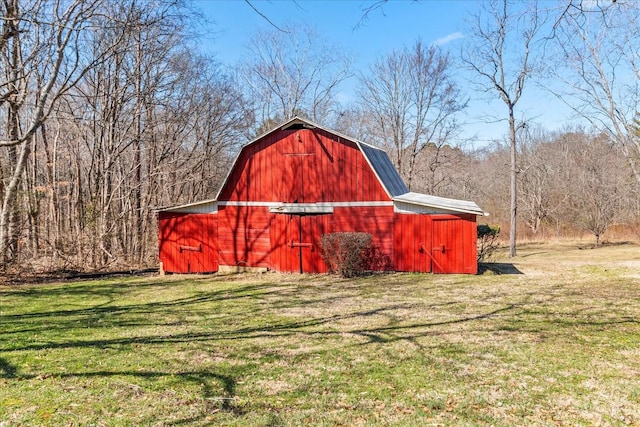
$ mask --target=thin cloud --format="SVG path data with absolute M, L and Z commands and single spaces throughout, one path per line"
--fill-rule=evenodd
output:
M 451 42 L 465 37 L 465 35 L 461 32 L 456 32 L 443 37 L 438 39 L 433 42 L 434 47 L 435 46 L 442 46 Z

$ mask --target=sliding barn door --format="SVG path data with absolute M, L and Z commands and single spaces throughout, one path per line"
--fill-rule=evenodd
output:
M 271 261 L 272 269 L 283 272 L 320 273 L 328 271 L 326 265 L 322 259 L 320 242 L 322 234 L 329 233 L 330 215 L 314 215 L 274 214 L 271 230 L 271 242 L 272 248 Z

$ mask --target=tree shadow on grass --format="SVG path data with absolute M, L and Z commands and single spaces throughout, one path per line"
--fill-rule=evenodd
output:
M 456 308 L 457 298 L 451 297 L 433 304 L 381 301 L 370 304 L 378 307 L 359 309 L 349 308 L 336 314 L 327 313 L 312 315 L 303 312 L 303 318 L 270 317 L 286 307 L 301 308 L 308 306 L 329 306 L 341 299 L 349 299 L 359 294 L 358 286 L 372 286 L 363 282 L 354 281 L 343 286 L 352 286 L 353 293 L 330 292 L 326 295 L 315 291 L 322 286 L 297 287 L 291 284 L 264 283 L 240 284 L 236 287 L 207 290 L 186 296 L 178 295 L 172 300 L 118 305 L 117 297 L 107 304 L 68 310 L 44 311 L 3 316 L 3 326 L 14 326 L 14 331 L 26 322 L 42 328 L 77 328 L 79 323 L 94 319 L 96 315 L 111 317 L 109 328 L 119 328 L 153 324 L 161 326 L 166 313 L 178 310 L 194 313 L 197 309 L 211 312 L 228 310 L 229 322 L 217 320 L 193 325 L 186 324 L 187 331 L 157 333 L 145 336 L 132 329 L 133 336 L 116 336 L 124 330 L 113 330 L 113 337 L 94 339 L 86 335 L 76 337 L 60 335 L 44 336 L 49 342 L 32 342 L 28 336 L 17 342 L 0 346 L 12 351 L 35 351 L 53 349 L 92 348 L 100 349 L 111 348 L 118 350 L 133 348 L 137 351 L 145 351 L 145 345 L 166 345 L 169 351 L 178 351 L 198 343 L 205 343 L 202 350 L 206 351 L 222 342 L 230 353 L 230 357 L 246 364 L 226 375 L 220 374 L 218 368 L 191 370 L 178 367 L 178 372 L 101 370 L 93 372 L 56 373 L 50 372 L 39 374 L 57 377 L 109 377 L 124 376 L 153 379 L 177 375 L 184 383 L 204 384 L 201 397 L 214 406 L 214 410 L 225 410 L 241 417 L 248 409 L 238 404 L 235 399 L 237 381 L 242 378 L 244 369 L 260 369 L 262 363 L 254 358 L 256 353 L 269 351 L 304 336 L 309 339 L 332 337 L 331 345 L 344 348 L 352 346 L 380 345 L 400 341 L 421 347 L 425 345 L 424 337 L 451 334 L 453 329 L 443 326 L 476 322 L 482 332 L 506 330 L 503 325 L 508 325 L 517 332 L 527 332 L 530 324 L 537 325 L 541 322 L 520 321 L 522 317 L 531 316 L 548 318 L 548 312 L 534 312 L 537 301 L 530 302 L 526 299 L 515 302 L 507 295 L 491 296 L 491 307 L 472 307 L 474 313 L 455 313 L 460 309 L 467 311 L 465 307 Z M 599 319 L 573 312 L 574 318 L 560 318 L 556 316 L 549 321 L 549 328 L 559 326 L 574 330 L 576 325 L 594 326 Z M 397 313 L 415 310 L 430 313 L 432 308 L 453 306 L 440 317 L 428 322 L 421 319 L 412 323 Z M 0 378 L 12 379 L 23 378 L 18 368 L 0 357 Z M 176 421 L 169 424 L 186 424 L 198 422 L 208 414 L 204 413 L 197 418 Z M 630 318 L 609 319 L 611 324 L 622 321 L 637 323 L 637 319 Z M 215 396 L 216 382 L 220 384 L 224 396 Z M 505 316 L 496 323 L 480 323 L 499 316 Z M 304 350 L 308 353 L 325 351 L 324 344 L 318 344 L 322 350 Z M 243 349 L 243 345 L 251 347 L 250 354 Z M 233 301 L 240 302 L 240 306 L 231 305 Z M 187 346 L 171 347 L 185 342 Z M 523 274 L 518 271 L 504 274 Z M 385 316 L 381 320 L 372 316 Z M 296 291 L 304 294 L 295 297 Z
M 202 389 L 201 397 L 206 401 L 218 406 L 221 410 L 231 412 L 237 415 L 244 415 L 244 410 L 234 404 L 236 392 L 236 381 L 234 377 L 220 374 L 209 371 L 200 370 L 172 372 L 150 371 L 116 371 L 96 371 L 56 374 L 56 378 L 90 378 L 97 377 L 101 378 L 120 377 L 130 377 L 153 380 L 166 377 L 178 377 L 183 381 L 194 385 Z M 223 392 L 222 396 L 215 394 L 215 389 L 211 383 L 216 382 L 221 384 Z
M 98 329 L 172 326 L 171 320 L 167 320 L 165 314 L 178 310 L 197 314 L 199 310 L 204 310 L 202 314 L 224 308 L 229 301 L 247 299 L 246 308 L 238 312 L 231 310 L 227 317 L 237 325 L 237 315 L 249 319 L 258 319 L 260 323 L 236 328 L 225 327 L 225 322 L 221 323 L 221 328 L 209 331 L 189 331 L 189 323 L 179 324 L 188 331 L 163 334 L 139 335 L 98 339 L 66 339 L 35 342 L 26 341 L 4 347 L 8 350 L 19 351 L 35 351 L 49 349 L 82 348 L 118 349 L 134 345 L 157 345 L 228 340 L 284 337 L 301 333 L 320 334 L 339 334 L 344 332 L 367 337 L 375 342 L 385 342 L 381 335 L 396 330 L 414 331 L 418 329 L 485 319 L 513 309 L 515 305 L 511 304 L 490 312 L 456 318 L 442 322 L 397 325 L 390 315 L 389 327 L 380 327 L 363 330 L 339 331 L 335 332 L 316 329 L 324 325 L 351 319 L 391 313 L 397 309 L 412 310 L 414 306 L 406 303 L 387 305 L 382 307 L 302 320 L 282 320 L 273 322 L 262 318 L 263 311 L 278 310 L 305 305 L 328 304 L 351 296 L 339 294 L 328 296 L 314 294 L 314 284 L 308 288 L 298 287 L 292 290 L 290 284 L 281 285 L 266 283 L 251 283 L 232 288 L 216 289 L 166 301 L 147 302 L 127 305 L 117 305 L 117 299 L 111 299 L 106 303 L 83 308 L 3 315 L 4 333 L 17 335 L 33 332 L 76 330 L 80 328 L 93 328 Z M 511 264 L 496 264 L 502 267 L 503 274 L 523 274 Z M 311 298 L 288 300 L 288 296 L 298 291 L 311 293 Z M 456 305 L 455 300 L 437 304 L 441 306 Z M 264 303 L 264 298 L 269 298 L 268 303 Z
M 315 318 L 304 320 L 282 321 L 232 329 L 219 329 L 209 332 L 190 332 L 159 335 L 138 336 L 119 338 L 97 339 L 80 339 L 44 342 L 38 343 L 27 343 L 11 347 L 11 351 L 32 351 L 56 349 L 89 348 L 105 349 L 109 348 L 118 349 L 135 345 L 157 345 L 228 340 L 234 341 L 248 339 L 286 337 L 301 333 L 308 333 L 313 335 L 334 334 L 340 334 L 340 331 L 318 331 L 313 329 L 323 325 L 354 318 L 366 317 L 403 308 L 408 308 L 407 304 L 399 304 L 391 306 L 386 306 L 375 309 Z M 256 309 L 253 315 L 258 316 L 260 309 Z
M 63 319 L 69 317 L 80 318 L 89 316 L 106 315 L 112 316 L 143 314 L 149 313 L 164 309 L 169 310 L 176 308 L 192 306 L 212 302 L 219 302 L 278 293 L 275 291 L 266 291 L 264 285 L 257 284 L 244 286 L 232 289 L 223 289 L 205 292 L 200 292 L 190 296 L 164 301 L 157 301 L 134 304 L 118 304 L 119 297 L 124 291 L 120 290 L 118 286 L 111 285 L 94 287 L 90 287 L 79 293 L 79 297 L 84 297 L 90 301 L 102 297 L 106 298 L 105 302 L 75 309 L 51 310 L 36 312 L 29 312 L 3 315 L 3 320 L 8 323 L 12 321 L 17 322 L 29 319 L 43 320 L 54 319 L 57 324 Z M 64 293 L 64 290 L 54 289 L 49 295 L 45 289 L 40 291 L 39 298 L 49 298 L 53 300 L 60 294 Z M 140 290 L 140 286 L 134 285 L 127 291 Z M 101 289 L 103 289 L 115 289 L 110 292 Z M 24 296 L 29 299 L 30 294 Z
M 218 340 L 286 339 L 304 334 L 310 337 L 340 337 L 345 334 L 364 337 L 372 344 L 382 344 L 398 340 L 411 341 L 431 333 L 428 329 L 434 326 L 459 323 L 487 318 L 513 307 L 506 307 L 478 315 L 458 318 L 447 321 L 404 325 L 394 325 L 380 326 L 363 329 L 319 329 L 322 325 L 334 324 L 353 318 L 364 318 L 381 315 L 388 317 L 391 323 L 397 310 L 413 309 L 411 304 L 401 303 L 366 310 L 362 310 L 326 316 L 320 316 L 302 320 L 282 321 L 268 325 L 233 327 L 202 333 L 188 333 L 172 335 L 161 335 L 93 340 L 68 340 L 60 342 L 38 343 L 26 343 L 12 351 L 35 351 L 53 349 L 92 348 L 105 348 L 110 347 L 120 349 L 134 345 L 166 345 L 201 342 L 209 343 Z M 25 375 L 20 373 L 17 367 L 0 357 L 0 376 L 9 379 L 58 378 L 129 377 L 154 380 L 166 377 L 178 377 L 183 382 L 202 387 L 200 396 L 205 402 L 205 409 L 193 418 L 174 421 L 167 424 L 175 425 L 199 422 L 210 414 L 220 410 L 239 416 L 245 415 L 248 410 L 236 400 L 237 375 L 241 375 L 244 368 L 240 368 L 236 376 L 220 374 L 212 370 L 180 370 L 175 372 L 124 370 L 105 370 L 81 372 L 49 372 Z M 224 393 L 216 396 L 215 382 L 219 382 Z M 234 357 L 247 358 L 246 354 Z M 252 366 L 259 362 L 252 359 Z M 271 348 L 271 344 L 265 344 L 265 348 Z M 142 347 L 135 351 L 145 351 Z
M 313 291 L 313 285 L 257 283 L 252 283 L 230 288 L 218 289 L 197 292 L 192 295 L 167 300 L 125 304 L 120 302 L 127 292 L 137 291 L 141 289 L 140 285 L 130 284 L 123 286 L 116 284 L 83 285 L 78 289 L 69 289 L 68 293 L 76 293 L 76 297 L 88 302 L 95 301 L 92 305 L 69 309 L 34 311 L 2 315 L 4 336 L 55 330 L 59 332 L 90 328 L 107 329 L 113 327 L 122 328 L 176 326 L 175 320 L 165 315 L 181 311 L 195 314 L 202 310 L 224 309 L 224 304 L 235 301 L 247 305 L 251 310 L 242 310 L 242 315 L 246 317 L 268 308 L 278 309 L 297 305 L 300 301 L 288 301 L 288 296 L 297 292 Z M 65 292 L 63 288 L 37 289 L 37 297 L 56 301 Z M 100 346 L 154 341 L 152 337 L 140 337 L 132 340 L 104 340 L 94 342 Z M 323 303 L 344 298 L 341 294 L 333 297 L 305 299 L 305 304 Z M 51 343 L 38 345 L 28 349 L 55 348 L 62 344 Z M 29 292 L 18 291 L 21 298 L 29 299 L 34 296 Z M 194 334 L 196 338 L 206 338 L 210 334 Z M 176 339 L 177 335 L 162 336 L 169 340 Z M 163 289 L 167 284 L 162 283 L 154 285 Z M 195 338 L 191 334 L 184 334 L 187 339 Z M 268 304 L 262 304 L 265 298 L 271 299 Z M 253 304 L 248 301 L 256 301 L 260 304 Z M 158 316 L 148 316 L 154 313 Z
M 178 378 L 183 382 L 189 383 L 202 390 L 201 397 L 205 404 L 204 412 L 209 413 L 221 411 L 229 412 L 236 416 L 243 416 L 246 411 L 240 406 L 236 404 L 236 379 L 232 376 L 204 370 L 187 370 L 175 372 L 110 370 L 80 372 L 48 373 L 36 375 L 20 373 L 17 367 L 9 363 L 6 359 L 0 358 L 0 378 L 26 380 L 37 378 L 43 380 L 50 378 L 62 379 L 71 378 L 101 378 L 130 377 L 148 380 L 155 380 L 167 377 Z M 203 414 L 199 417 L 167 423 L 171 425 L 188 424 L 199 420 L 207 414 Z M 220 383 L 222 390 L 222 395 L 216 392 L 217 388 L 212 385 L 216 382 Z M 142 390 L 142 388 L 135 386 L 136 390 Z
M 322 297 L 284 303 L 276 299 L 283 289 L 272 288 L 273 285 L 251 284 L 236 288 L 211 291 L 173 300 L 129 305 L 110 305 L 70 310 L 17 314 L 4 316 L 5 334 L 20 334 L 32 332 L 31 328 L 11 329 L 11 325 L 19 325 L 32 318 L 35 325 L 33 331 L 75 329 L 81 325 L 100 328 L 91 323 L 97 315 L 113 317 L 104 327 L 113 328 L 148 326 L 164 326 L 162 315 L 146 319 L 150 313 L 163 314 L 165 309 L 193 310 L 197 304 L 216 302 L 224 303 L 234 299 L 274 297 L 276 301 L 265 305 L 247 303 L 248 308 L 239 314 L 244 318 L 259 319 L 259 323 L 237 327 L 226 327 L 223 321 L 219 329 L 195 332 L 188 330 L 184 332 L 95 339 L 66 339 L 35 342 L 27 342 L 6 346 L 5 350 L 20 351 L 34 351 L 50 349 L 84 348 L 117 349 L 134 345 L 158 345 L 229 340 L 288 337 L 298 334 L 323 335 L 339 335 L 344 333 L 367 337 L 370 343 L 390 341 L 384 335 L 396 334 L 397 339 L 406 339 L 413 333 L 423 336 L 428 335 L 430 329 L 439 326 L 483 320 L 510 312 L 526 302 L 508 303 L 499 308 L 487 312 L 459 317 L 444 321 L 395 324 L 393 312 L 397 310 L 411 310 L 415 307 L 406 303 L 382 306 L 377 308 L 303 319 L 270 321 L 261 317 L 265 311 L 318 303 L 331 304 L 331 298 Z M 389 314 L 389 321 L 387 326 L 348 330 L 319 328 L 324 325 L 342 322 L 346 320 Z M 0 359 L 0 370 L 6 378 L 15 375 L 15 368 Z M 504 264 L 503 274 L 523 274 L 511 264 Z M 455 300 L 436 305 L 443 306 L 456 305 Z M 229 316 L 234 318 L 233 325 L 238 324 L 232 312 Z M 207 310 L 213 310 L 218 307 L 206 306 Z M 336 295 L 335 299 L 350 298 Z M 591 321 L 583 324 L 596 324 Z
M 18 373 L 17 367 L 9 363 L 6 359 L 2 358 L 0 358 L 0 378 L 13 379 L 17 377 L 17 373 Z

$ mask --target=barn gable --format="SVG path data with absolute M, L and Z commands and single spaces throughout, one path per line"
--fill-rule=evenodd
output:
M 294 203 L 333 203 L 389 201 L 396 195 L 407 191 L 406 187 L 385 152 L 298 118 L 294 118 L 283 125 L 253 140 L 242 148 L 215 199 L 219 201 L 238 201 Z
M 215 199 L 167 208 L 159 213 L 160 260 L 174 272 L 195 272 L 193 268 L 208 268 L 217 267 L 274 269 L 279 271 L 324 272 L 327 267 L 321 258 L 320 239 L 323 234 L 339 231 L 362 231 L 372 233 L 379 263 L 371 268 L 388 270 L 475 273 L 477 266 L 475 258 L 475 217 L 484 213 L 475 203 L 410 192 L 386 153 L 380 149 L 324 128 L 312 122 L 296 117 L 251 141 L 241 149 Z M 204 225 L 210 228 L 202 231 L 200 239 L 205 245 L 197 244 L 198 228 Z M 206 262 L 206 257 L 216 257 L 212 262 Z M 206 214 L 215 218 L 207 222 Z

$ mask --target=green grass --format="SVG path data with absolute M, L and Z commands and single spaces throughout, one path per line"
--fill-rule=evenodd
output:
M 147 425 L 491 425 L 638 425 L 640 414 L 640 247 L 631 244 L 583 251 L 570 247 L 540 245 L 524 248 L 514 260 L 502 259 L 496 270 L 522 274 L 449 275 L 385 274 L 349 280 L 334 277 L 271 274 L 153 277 L 0 287 L 0 425 L 128 426 Z

